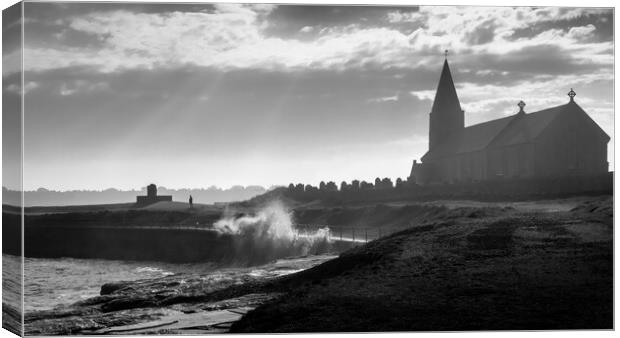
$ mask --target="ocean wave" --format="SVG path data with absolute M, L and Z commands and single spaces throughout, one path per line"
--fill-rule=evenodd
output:
M 239 262 L 250 264 L 261 264 L 280 258 L 313 254 L 321 254 L 329 252 L 331 242 L 328 228 L 301 232 L 293 227 L 292 213 L 281 201 L 273 201 L 252 215 L 235 216 L 234 210 L 229 210 L 226 215 L 213 224 L 214 229 L 222 234 L 233 235 L 233 245 L 234 249 L 233 256 Z
M 159 275 L 163 276 L 174 275 L 174 272 L 166 271 L 160 268 L 154 267 L 150 267 L 146 266 L 148 267 L 139 267 L 134 270 L 138 273 L 153 275 Z

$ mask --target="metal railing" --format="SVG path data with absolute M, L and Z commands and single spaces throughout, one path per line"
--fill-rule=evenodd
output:
M 322 231 L 328 230 L 325 234 L 329 240 L 365 243 L 392 234 L 400 229 L 371 227 L 355 226 L 339 226 L 319 224 L 294 224 L 294 227 L 301 236 L 313 236 Z M 210 231 L 218 231 L 211 225 L 197 223 L 191 225 L 187 224 L 180 224 L 168 225 L 164 224 L 150 225 L 129 225 L 125 224 L 119 225 L 93 225 L 87 227 L 94 229 L 134 229 L 157 230 L 161 230 L 165 229 L 170 230 Z M 66 227 L 73 227 L 71 226 L 63 226 Z
M 294 227 L 302 234 L 313 234 L 322 229 L 329 229 L 328 237 L 332 240 L 349 241 L 365 243 L 388 235 L 398 231 L 398 229 L 371 227 L 340 226 L 316 224 L 295 224 Z

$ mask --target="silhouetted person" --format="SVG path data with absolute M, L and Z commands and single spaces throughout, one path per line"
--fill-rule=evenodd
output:
M 190 208 L 193 208 L 193 199 L 191 195 L 190 194 L 189 201 Z

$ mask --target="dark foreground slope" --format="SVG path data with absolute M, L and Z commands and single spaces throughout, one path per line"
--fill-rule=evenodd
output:
M 551 213 L 518 213 L 481 219 L 470 217 L 417 226 L 342 254 L 339 258 L 283 279 L 272 287 L 287 295 L 269 302 L 250 312 L 232 326 L 232 332 L 278 332 L 472 330 L 613 329 L 613 282 L 612 203 L 609 199 L 582 205 L 571 212 Z
M 245 273 L 190 275 L 181 274 L 146 280 L 125 282 L 112 281 L 102 287 L 100 296 L 50 310 L 25 313 L 26 335 L 108 334 L 114 333 L 145 334 L 211 333 L 227 331 L 232 321 L 232 332 L 315 332 L 507 329 L 609 329 L 613 327 L 613 213 L 611 197 L 553 201 L 552 208 L 533 208 L 530 204 L 517 205 L 513 208 L 484 206 L 455 208 L 427 206 L 413 217 L 418 206 L 392 207 L 379 206 L 367 210 L 370 216 L 383 218 L 384 222 L 412 224 L 410 228 L 342 253 L 338 258 L 314 256 L 296 258 L 303 266 L 291 265 L 291 260 L 276 261 L 265 268 L 249 267 Z M 300 211 L 299 215 L 313 221 L 333 220 L 353 224 L 366 210 L 325 208 L 322 215 L 315 210 Z M 268 277 L 255 276 L 254 269 L 270 271 Z M 285 276 L 281 273 L 301 268 L 310 268 Z M 364 226 L 375 226 L 374 220 Z

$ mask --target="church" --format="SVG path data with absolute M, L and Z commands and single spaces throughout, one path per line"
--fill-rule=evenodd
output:
M 607 147 L 610 138 L 588 115 L 575 101 L 576 94 L 572 88 L 568 94 L 569 99 L 566 104 L 527 114 L 523 100 L 518 103 L 518 111 L 513 115 L 466 127 L 464 123 L 464 112 L 461 108 L 448 63 L 447 58 L 444 62 L 439 82 L 430 114 L 429 133 L 429 149 L 422 157 L 420 162 L 414 159 L 409 180 L 419 185 L 476 182 L 518 178 L 588 176 L 604 174 L 608 172 Z

